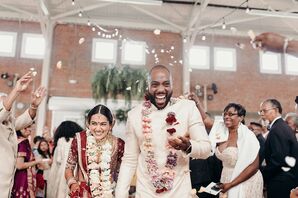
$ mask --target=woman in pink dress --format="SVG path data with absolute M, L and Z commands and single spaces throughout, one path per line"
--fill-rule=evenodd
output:
M 27 198 L 34 198 L 35 196 L 35 189 L 36 185 L 35 178 L 35 171 L 34 166 L 43 161 L 39 160 L 34 160 L 34 159 L 28 137 L 31 133 L 33 124 L 19 131 L 17 131 L 18 141 L 18 149 L 16 167 L 17 169 L 15 173 L 14 179 L 14 183 L 11 195 L 12 198 L 20 198 L 18 197 Z

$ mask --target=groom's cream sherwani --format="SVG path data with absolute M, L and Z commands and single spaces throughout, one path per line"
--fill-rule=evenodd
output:
M 173 112 L 176 114 L 176 118 L 179 124 L 175 125 L 176 133 L 173 135 L 180 136 L 184 136 L 189 134 L 192 147 L 191 153 L 187 156 L 184 152 L 180 151 L 177 152 L 178 156 L 177 165 L 174 169 L 176 172 L 173 188 L 169 191 L 158 194 L 155 191 L 155 189 L 150 180 L 150 176 L 148 173 L 147 166 L 145 161 L 146 153 L 143 148 L 142 143 L 144 140 L 142 129 L 142 104 L 129 111 L 127 124 L 126 135 L 125 152 L 122 161 L 116 189 L 116 198 L 127 198 L 131 180 L 136 170 L 137 177 L 136 192 L 136 198 L 191 198 L 191 185 L 189 169 L 189 157 L 205 159 L 211 154 L 211 146 L 200 114 L 193 101 L 183 99 L 179 99 L 175 102 L 170 102 L 165 109 L 159 110 L 152 104 L 152 112 L 149 116 L 151 120 L 152 136 L 154 147 L 155 157 L 160 170 L 165 166 L 168 153 L 166 146 L 168 136 L 169 136 L 166 130 L 166 120 L 168 112 Z

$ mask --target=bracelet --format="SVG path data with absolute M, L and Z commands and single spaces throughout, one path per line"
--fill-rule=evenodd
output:
M 67 182 L 68 187 L 70 188 L 72 184 L 73 184 L 77 183 L 76 179 L 73 177 L 72 177 L 68 179 Z
M 185 151 L 186 153 L 190 153 L 190 151 L 192 147 L 191 143 L 189 146 Z
M 30 103 L 30 108 L 34 110 L 37 110 L 38 108 L 38 106 L 34 106 L 31 104 Z

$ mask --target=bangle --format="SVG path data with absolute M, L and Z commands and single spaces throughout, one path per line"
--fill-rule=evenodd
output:
M 68 187 L 70 188 L 72 184 L 73 184 L 77 183 L 76 179 L 73 177 L 72 177 L 68 179 L 67 182 Z
M 190 153 L 192 147 L 191 143 L 185 151 L 186 153 Z
M 33 106 L 35 105 L 30 104 L 30 108 L 34 110 L 37 110 L 38 108 L 38 106 Z

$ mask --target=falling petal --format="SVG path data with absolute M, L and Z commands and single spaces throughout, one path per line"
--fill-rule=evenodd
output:
M 294 157 L 286 156 L 285 159 L 286 163 L 291 167 L 294 167 L 296 163 L 296 159 Z
M 288 167 L 282 167 L 282 170 L 285 172 L 287 172 L 291 169 Z
M 56 65 L 57 69 L 61 69 L 62 67 L 62 61 L 60 61 L 62 60 L 58 61 Z
M 160 35 L 161 31 L 162 30 L 156 29 L 153 31 L 155 35 Z
M 69 82 L 71 84 L 76 84 L 77 82 L 78 81 L 74 79 L 70 79 Z
M 84 44 L 85 38 L 83 37 L 79 39 L 79 44 L 81 45 L 83 42 Z

